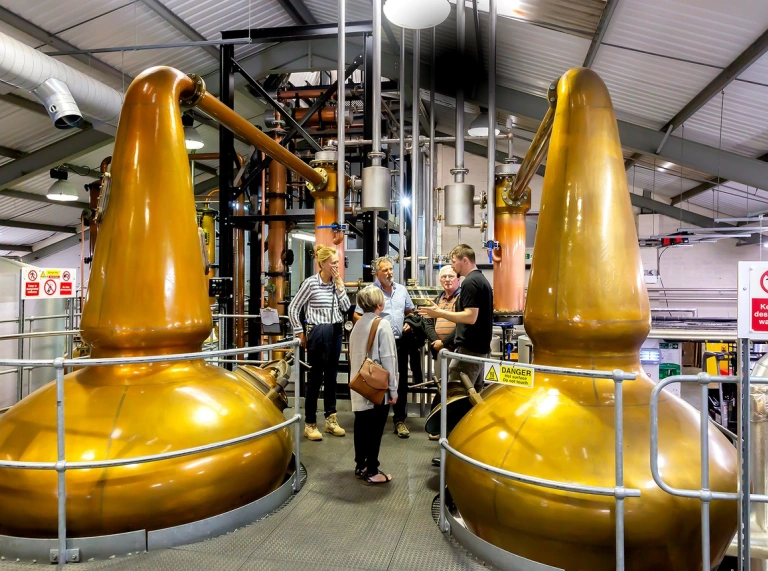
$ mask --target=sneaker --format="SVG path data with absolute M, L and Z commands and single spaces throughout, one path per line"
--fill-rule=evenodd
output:
M 428 439 L 431 441 L 437 441 L 440 439 L 440 435 L 438 434 L 428 434 Z
M 404 422 L 397 422 L 394 426 L 394 433 L 398 435 L 399 438 L 409 438 L 410 433 Z
M 345 430 L 338 425 L 336 412 L 330 415 L 326 418 L 325 427 L 325 432 L 340 437 L 345 435 Z
M 306 423 L 305 426 L 304 433 L 305 437 L 312 441 L 320 441 L 324 438 L 317 428 L 317 423 Z

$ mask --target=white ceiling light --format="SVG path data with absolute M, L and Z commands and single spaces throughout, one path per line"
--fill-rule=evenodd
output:
M 448 0 L 386 0 L 383 11 L 387 19 L 392 23 L 398 26 L 409 29 L 424 29 L 437 26 L 447 18 L 450 12 L 450 5 Z
M 196 150 L 201 149 L 204 145 L 203 139 L 194 127 L 194 120 L 190 115 L 184 114 L 182 117 L 182 123 L 184 127 L 185 146 L 187 150 Z
M 471 123 L 467 133 L 468 135 L 473 136 L 488 137 L 488 113 L 484 112 L 478 115 Z M 495 135 L 499 135 L 500 131 L 497 126 L 494 127 Z
M 72 184 L 68 182 L 68 172 L 61 170 L 51 169 L 50 176 L 55 181 L 48 190 L 46 195 L 48 199 L 59 201 L 77 201 L 79 197 L 76 189 Z

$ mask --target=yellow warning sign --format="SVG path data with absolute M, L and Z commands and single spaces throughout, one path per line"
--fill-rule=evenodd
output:
M 534 384 L 534 369 L 528 365 L 509 362 L 500 362 L 496 363 L 485 363 L 484 368 L 485 375 L 483 380 L 487 381 L 527 388 L 533 388 Z

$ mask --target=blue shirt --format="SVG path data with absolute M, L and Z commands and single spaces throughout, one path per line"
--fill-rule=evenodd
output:
M 380 314 L 380 317 L 384 318 L 391 324 L 395 339 L 401 338 L 404 322 L 405 310 L 414 310 L 415 307 L 405 287 L 399 284 L 393 283 L 391 295 L 385 290 L 378 279 L 373 284 L 381 289 L 384 296 L 385 302 L 384 308 Z M 364 313 L 361 307 L 357 305 L 355 313 L 362 315 Z

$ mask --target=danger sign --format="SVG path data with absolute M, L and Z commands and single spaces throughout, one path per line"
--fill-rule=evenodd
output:
M 21 270 L 21 299 L 50 299 L 76 297 L 76 269 L 64 269 L 54 268 L 46 269 L 39 268 Z
M 530 366 L 523 364 L 508 362 L 500 362 L 496 363 L 484 363 L 484 381 L 493 382 L 527 388 L 533 388 L 534 384 L 534 376 L 535 370 Z

